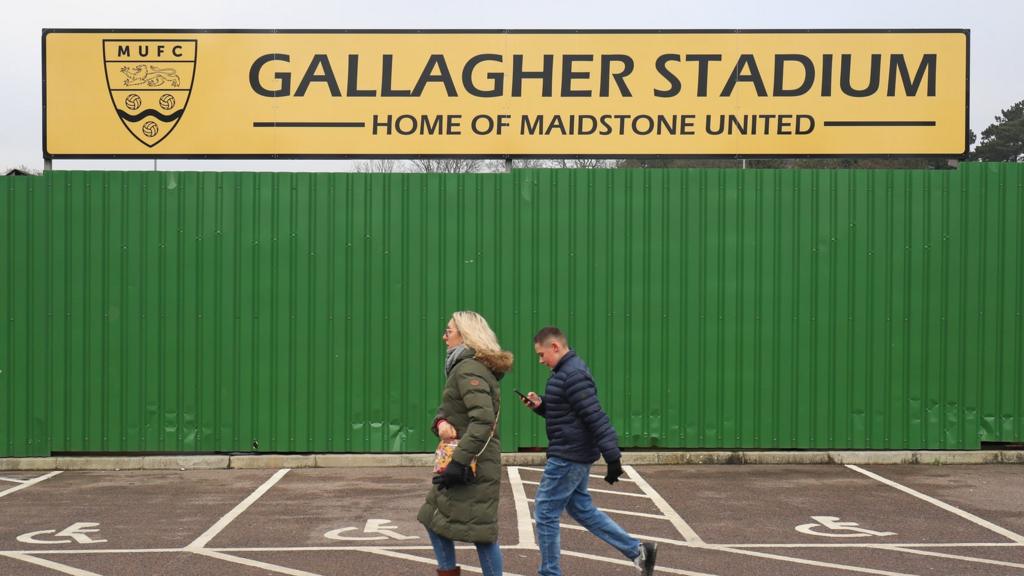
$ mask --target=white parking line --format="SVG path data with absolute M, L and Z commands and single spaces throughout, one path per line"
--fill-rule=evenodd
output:
M 647 498 L 647 494 L 642 494 L 602 489 L 590 488 L 588 486 L 588 491 L 592 493 L 599 493 L 620 496 L 643 498 Z M 540 482 L 528 481 L 523 480 L 521 484 L 539 486 Z
M 46 568 L 72 576 L 102 576 L 93 572 L 72 567 L 49 560 L 34 557 L 28 554 L 15 552 L 2 552 L 0 555 L 29 563 Z
M 691 545 L 685 541 L 675 540 L 664 538 L 632 533 L 628 533 L 632 537 L 642 541 L 654 541 L 673 545 L 686 547 Z M 581 526 L 572 524 L 559 524 L 559 527 L 567 529 L 586 532 L 588 530 Z
M 916 576 L 911 574 L 881 570 L 856 566 L 818 561 L 766 553 L 743 549 L 737 549 L 716 545 L 704 545 L 705 548 L 714 550 L 769 559 L 806 565 L 829 568 L 839 570 L 857 572 L 882 576 Z
M 658 537 L 657 541 L 682 547 L 701 548 L 757 549 L 762 548 L 796 549 L 805 548 L 835 548 L 839 549 L 878 548 L 920 549 L 965 548 L 969 547 L 986 548 L 1024 548 L 1024 545 L 1013 543 L 893 543 L 886 544 L 872 543 L 800 543 L 750 544 L 746 543 L 728 544 L 698 544 Z M 287 546 L 202 548 L 208 551 L 228 553 L 344 551 L 359 550 L 371 548 L 385 550 L 432 550 L 432 547 L 424 545 L 391 545 L 367 546 L 363 543 L 345 546 Z M 70 550 L 53 549 L 47 550 L 0 550 L 0 555 L 28 553 L 34 556 L 49 555 L 141 554 L 172 553 L 189 552 L 184 548 L 166 548 L 140 549 L 92 549 Z M 502 550 L 517 549 L 530 549 L 517 544 L 511 545 L 501 544 Z M 474 550 L 474 546 L 467 544 L 456 544 L 456 550 Z M 586 529 L 577 525 L 561 524 L 565 528 L 582 531 Z M 656 539 L 649 536 L 630 534 L 639 539 Z
M 380 548 L 372 547 L 356 548 L 357 550 L 368 553 L 394 558 L 413 561 L 436 566 L 436 561 L 428 558 L 402 553 Z M 462 571 L 478 573 L 482 573 L 482 569 L 462 563 L 460 566 Z M 522 576 L 511 572 L 505 571 L 501 572 L 505 576 Z
M 544 470 L 542 468 L 528 467 L 517 467 L 521 470 L 524 470 L 543 473 Z M 604 476 L 596 474 L 590 474 L 589 477 L 595 479 L 604 479 Z M 620 477 L 618 481 L 625 482 L 633 482 L 633 480 L 624 477 Z
M 291 546 L 271 547 L 240 547 L 204 548 L 204 550 L 210 550 L 218 552 L 232 552 L 236 553 L 255 552 L 293 552 L 338 551 L 360 551 L 372 549 L 379 550 L 408 551 L 420 551 L 433 550 L 432 546 L 424 545 L 391 545 L 385 544 L 369 546 L 365 544 L 355 544 L 351 545 L 331 546 L 311 546 L 295 547 Z M 456 542 L 455 550 L 475 550 L 475 545 Z M 501 550 L 517 549 L 529 549 L 517 544 L 513 545 L 501 544 Z M 39 553 L 33 550 L 34 555 Z
M 720 543 L 714 545 L 729 548 L 876 548 L 882 544 L 876 543 L 782 543 L 768 544 L 762 543 L 758 544 L 742 543 Z M 894 546 L 904 548 L 933 548 L 956 547 L 1018 547 L 1023 545 L 1009 542 L 989 543 L 889 543 L 882 546 Z
M 1024 537 L 1011 531 L 963 510 L 876 474 L 854 465 L 846 465 L 846 467 L 929 503 L 1003 536 L 1017 543 L 1024 543 Z
M 670 518 L 660 515 L 629 511 L 607 508 L 599 507 L 598 510 L 607 513 L 619 514 L 640 517 L 662 520 L 670 521 Z M 527 499 L 527 502 L 535 503 L 535 499 Z
M 563 549 L 560 555 L 576 557 L 625 566 L 634 567 L 633 561 L 623 559 L 570 551 Z M 661 566 L 656 566 L 654 571 L 672 574 L 677 574 L 687 576 L 716 576 L 712 574 L 671 568 Z
M 201 549 L 215 537 L 236 518 L 255 502 L 287 473 L 291 469 L 281 469 L 266 481 L 244 500 L 233 509 L 226 514 L 205 532 L 185 548 L 187 551 L 196 551 Z
M 525 548 L 537 549 L 534 532 L 532 528 L 531 517 L 529 506 L 521 478 L 517 467 L 508 467 L 507 469 L 515 504 L 519 542 L 518 545 Z
M 15 483 L 20 484 L 27 482 L 27 480 L 15 479 L 10 478 L 0 477 L 0 481 Z
M 182 548 L 158 548 L 156 549 L 63 549 L 41 550 L 31 550 L 30 554 L 34 555 L 76 555 L 99 554 L 125 554 L 148 553 L 179 553 L 187 551 Z M 5 554 L 27 552 L 24 550 L 9 550 L 5 551 L 0 551 L 0 554 Z
M 662 514 L 658 515 L 603 508 L 597 508 L 607 513 L 623 514 L 663 520 L 670 522 L 689 544 L 700 544 L 704 542 L 672 507 L 636 471 L 632 466 L 624 466 L 625 478 L 634 483 L 639 487 L 643 494 L 591 489 L 590 492 L 602 492 L 625 496 L 646 498 L 652 501 Z M 520 480 L 519 467 L 508 467 L 514 495 L 521 534 L 527 531 L 523 525 L 523 519 L 528 518 L 528 526 L 532 527 L 533 519 L 529 512 L 528 503 L 535 500 L 527 498 L 522 487 L 524 484 L 539 485 L 539 483 Z M 544 472 L 535 468 L 523 468 L 530 470 Z M 528 530 L 532 537 L 533 530 Z M 641 539 L 648 538 L 641 535 Z
M 212 551 L 208 549 L 196 549 L 190 551 L 195 554 L 229 562 L 292 576 L 322 576 L 319 574 L 313 573 L 250 559 Z
M 246 547 L 203 548 L 207 550 L 229 553 L 266 552 L 295 552 L 348 551 L 375 548 L 393 550 L 433 550 L 432 546 L 422 545 L 388 545 L 368 546 L 364 544 L 354 544 L 350 545 L 328 546 L 312 546 L 292 547 L 288 546 Z M 456 544 L 455 549 L 475 549 L 473 545 L 463 544 Z M 502 546 L 502 550 L 509 547 Z
M 1011 567 L 1024 568 L 1024 564 L 974 557 L 951 554 L 924 550 L 920 550 L 889 545 L 879 545 L 878 548 L 887 549 L 914 554 L 972 562 Z
M 1 498 L 10 494 L 31 486 L 60 474 L 62 471 L 55 471 L 23 482 L 16 486 L 0 492 L 0 498 Z
M 703 541 L 695 532 L 671 506 L 665 501 L 663 497 L 648 484 L 635 470 L 632 466 L 624 466 L 623 468 L 627 476 L 632 479 L 643 492 L 648 495 L 658 508 L 669 520 L 684 538 L 688 542 L 694 544 L 702 543 Z

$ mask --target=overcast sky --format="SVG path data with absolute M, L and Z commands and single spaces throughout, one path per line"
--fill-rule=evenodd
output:
M 381 0 L 355 2 L 299 0 L 269 1 L 174 0 L 162 3 L 125 0 L 18 0 L 5 4 L 0 46 L 8 64 L 1 78 L 3 110 L 0 134 L 0 168 L 22 165 L 35 169 L 43 168 L 41 136 L 41 28 L 229 28 L 416 29 L 439 28 L 478 29 L 742 29 L 775 28 L 811 29 L 826 28 L 966 28 L 971 30 L 970 127 L 980 135 L 998 113 L 1024 97 L 1024 65 L 1021 58 L 1020 24 L 1024 19 L 1024 0 L 861 0 L 841 2 L 822 0 L 606 1 L 519 0 L 515 2 Z M 352 164 L 339 161 L 268 161 L 160 160 L 160 170 L 274 170 L 331 171 L 344 169 Z M 56 160 L 54 169 L 152 169 L 152 161 L 110 161 Z

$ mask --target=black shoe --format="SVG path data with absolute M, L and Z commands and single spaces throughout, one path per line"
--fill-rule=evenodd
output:
M 633 560 L 643 576 L 653 576 L 657 553 L 657 543 L 649 542 L 645 542 L 641 544 L 640 555 Z

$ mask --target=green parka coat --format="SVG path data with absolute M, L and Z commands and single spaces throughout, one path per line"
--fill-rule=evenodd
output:
M 467 466 L 478 453 L 476 479 L 470 484 L 454 486 L 443 490 L 433 486 L 417 516 L 419 522 L 432 531 L 451 540 L 476 543 L 492 543 L 497 541 L 498 531 L 497 517 L 501 475 L 500 444 L 497 429 L 488 444 L 488 440 L 500 409 L 500 397 L 498 381 L 511 369 L 513 359 L 510 352 L 476 353 L 468 347 L 456 360 L 448 375 L 437 417 L 447 420 L 458 432 L 459 444 L 452 458 Z

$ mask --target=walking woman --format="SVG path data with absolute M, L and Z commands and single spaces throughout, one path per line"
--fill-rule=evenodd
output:
M 502 350 L 495 335 L 484 318 L 473 311 L 460 311 L 453 314 L 442 336 L 448 348 L 445 363 L 446 384 L 433 426 L 434 432 L 442 439 L 458 438 L 458 444 L 451 461 L 443 473 L 434 477 L 434 484 L 418 514 L 418 520 L 426 527 L 437 559 L 439 576 L 459 576 L 460 568 L 456 565 L 454 541 L 475 543 L 484 576 L 501 576 L 503 561 L 498 542 L 497 516 L 500 484 L 500 445 L 497 429 L 500 412 L 499 380 L 512 368 L 513 354 Z M 476 460 L 475 474 L 471 463 Z

